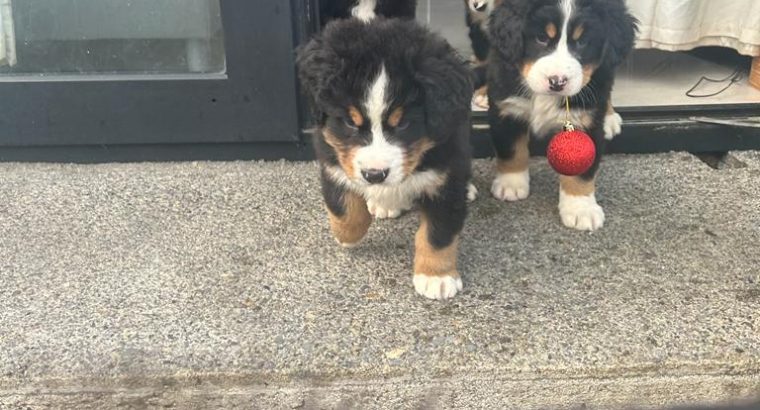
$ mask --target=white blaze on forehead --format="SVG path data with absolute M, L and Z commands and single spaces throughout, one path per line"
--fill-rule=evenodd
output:
M 383 128 L 384 118 L 389 106 L 388 95 L 389 78 L 385 66 L 381 65 L 378 75 L 368 88 L 365 97 L 364 106 L 370 126 L 371 139 L 369 145 L 358 149 L 355 158 L 355 168 L 359 174 L 363 169 L 389 170 L 386 182 L 392 184 L 403 180 L 403 167 L 404 151 L 401 147 L 391 144 L 387 139 Z
M 574 9 L 574 0 L 560 0 L 560 7 L 564 15 L 563 26 L 561 31 L 561 35 L 560 40 L 557 47 L 557 52 L 563 52 L 569 54 L 568 47 L 568 38 L 569 22 L 572 17 Z
M 386 93 L 388 85 L 388 76 L 384 65 L 381 65 L 380 72 L 370 87 L 367 93 L 364 105 L 371 125 L 373 140 L 378 136 L 382 137 L 383 130 L 382 125 L 383 116 L 387 108 Z

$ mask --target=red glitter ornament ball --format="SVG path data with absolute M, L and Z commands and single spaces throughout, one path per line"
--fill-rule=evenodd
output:
M 575 176 L 583 174 L 591 168 L 595 160 L 596 152 L 594 143 L 590 136 L 581 131 L 575 130 L 566 131 L 561 132 L 553 137 L 549 144 L 547 151 L 547 158 L 550 164 L 558 173 L 568 176 Z

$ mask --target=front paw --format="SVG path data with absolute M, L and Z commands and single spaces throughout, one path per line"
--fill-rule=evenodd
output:
M 621 116 L 616 112 L 612 112 L 612 114 L 606 115 L 604 122 L 604 127 L 605 137 L 607 140 L 611 140 L 622 132 L 622 127 L 623 121 Z
M 467 200 L 468 202 L 472 202 L 476 200 L 478 194 L 478 190 L 474 184 L 470 183 L 469 183 L 467 187 Z
M 493 182 L 492 185 L 491 191 L 494 197 L 500 200 L 512 202 L 525 199 L 529 196 L 530 190 L 530 175 L 528 169 L 522 172 L 512 173 L 503 173 L 498 175 Z
M 455 271 L 454 275 L 436 276 L 429 275 L 422 273 L 415 273 L 413 280 L 414 286 L 417 293 L 429 299 L 443 300 L 453 298 L 458 292 L 462 290 L 463 286 L 460 276 Z
M 559 211 L 563 224 L 569 228 L 585 231 L 594 231 L 603 227 L 605 219 L 605 215 L 602 207 L 598 205 L 593 194 L 586 196 L 573 196 L 560 193 Z

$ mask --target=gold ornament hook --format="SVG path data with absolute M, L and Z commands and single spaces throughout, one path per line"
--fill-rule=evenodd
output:
M 568 132 L 576 131 L 570 119 L 571 114 L 570 109 L 570 101 L 569 97 L 566 97 L 565 100 L 566 106 L 565 121 L 564 130 Z

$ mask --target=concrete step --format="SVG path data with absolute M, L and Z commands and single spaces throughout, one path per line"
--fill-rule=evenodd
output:
M 599 201 L 608 214 L 605 228 L 590 235 L 562 228 L 557 213 L 557 181 L 542 159 L 534 160 L 531 198 L 516 204 L 500 203 L 488 196 L 492 165 L 476 161 L 476 182 L 482 194 L 473 206 L 462 241 L 460 265 L 466 289 L 451 302 L 430 301 L 415 295 L 411 282 L 412 242 L 418 219 L 413 213 L 394 221 L 376 221 L 363 245 L 349 252 L 336 246 L 329 233 L 314 163 L 217 163 L 78 165 L 0 164 L 0 409 L 211 408 L 500 408 L 643 408 L 747 398 L 760 393 L 760 152 L 735 153 L 733 165 L 717 171 L 690 154 L 608 157 L 599 180 Z

